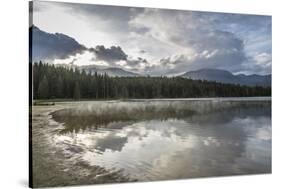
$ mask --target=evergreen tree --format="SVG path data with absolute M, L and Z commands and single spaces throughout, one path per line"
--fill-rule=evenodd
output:
M 40 99 L 45 99 L 49 98 L 49 88 L 48 81 L 46 76 L 45 75 L 39 84 L 38 91 L 38 95 Z
M 64 86 L 63 85 L 63 81 L 61 77 L 62 76 L 59 76 L 57 82 L 57 88 L 56 86 L 57 91 L 56 92 L 56 96 L 59 98 L 63 98 L 63 90 Z
M 73 92 L 73 97 L 75 100 L 79 100 L 80 98 L 80 90 L 79 83 L 77 82 L 75 82 L 74 93 Z
M 71 69 L 45 64 L 41 62 L 33 64 L 33 93 L 35 99 L 70 98 L 73 98 L 77 100 L 81 98 L 103 99 L 116 98 L 114 99 L 123 98 L 174 98 L 219 97 L 239 97 L 262 96 L 271 96 L 271 87 L 253 86 L 245 86 L 230 84 L 226 84 L 209 81 L 194 80 L 178 77 L 141 77 L 110 77 L 106 74 L 100 74 L 96 73 L 92 75 L 77 69 Z

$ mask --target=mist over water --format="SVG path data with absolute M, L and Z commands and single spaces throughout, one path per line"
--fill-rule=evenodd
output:
M 271 173 L 271 99 L 262 100 L 258 99 L 249 100 L 241 99 L 214 99 L 210 100 L 155 100 L 80 102 L 70 107 L 65 107 L 51 113 L 51 118 L 60 125 L 52 137 L 53 145 L 61 149 L 65 156 L 70 157 L 75 161 L 82 162 L 88 167 L 97 166 L 104 168 L 109 173 L 118 173 L 119 178 L 127 178 L 131 180 L 143 181 L 211 176 L 266 173 Z M 106 182 L 114 182 L 109 180 Z

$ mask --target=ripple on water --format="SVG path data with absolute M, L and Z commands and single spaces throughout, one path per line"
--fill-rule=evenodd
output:
M 110 108 L 115 107 L 114 111 L 118 110 L 118 103 L 121 104 L 123 116 L 116 115 L 112 112 L 108 112 L 110 116 L 109 120 L 103 120 L 91 117 L 95 110 L 88 106 L 85 111 L 79 107 L 79 111 L 74 109 L 60 112 L 60 117 L 52 116 L 55 120 L 65 124 L 64 130 L 54 136 L 55 144 L 59 146 L 73 156 L 77 156 L 76 161 L 84 161 L 90 166 L 101 166 L 110 172 L 116 172 L 132 179 L 143 180 L 153 180 L 210 176 L 242 174 L 265 173 L 271 172 L 271 103 L 267 102 L 224 102 L 219 101 L 215 104 L 207 101 L 188 104 L 181 102 L 173 104 L 163 101 L 155 104 L 163 110 L 154 109 L 149 102 L 150 107 L 146 109 L 146 104 L 141 102 L 132 102 L 134 106 L 127 109 L 123 109 L 131 103 L 125 104 L 121 102 L 108 104 L 104 107 Z M 78 112 L 88 114 L 83 119 L 69 125 L 73 117 Z M 99 115 L 108 111 L 99 110 Z M 150 115 L 143 110 L 152 111 Z M 141 111 L 136 109 L 140 105 Z M 179 110 L 185 112 L 179 114 Z M 162 115 L 167 116 L 165 120 Z M 140 115 L 133 114 L 140 113 Z

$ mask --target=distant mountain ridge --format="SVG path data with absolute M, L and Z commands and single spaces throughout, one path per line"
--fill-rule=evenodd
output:
M 235 75 L 228 71 L 219 69 L 209 69 L 205 68 L 207 69 L 202 69 L 194 71 L 190 71 L 180 75 L 177 76 L 179 77 L 188 78 L 194 80 L 201 80 L 214 81 L 222 83 L 231 84 L 237 84 L 249 86 L 265 86 L 263 87 L 271 86 L 271 74 L 267 75 L 259 75 L 255 74 L 249 75 L 241 74 Z M 108 76 L 113 77 L 139 77 L 143 76 L 143 75 L 122 69 L 122 68 L 113 67 L 109 67 L 93 65 L 89 65 L 79 66 L 71 64 L 62 64 L 58 65 L 57 63 L 57 66 L 59 66 L 71 68 L 77 68 L 81 70 L 85 70 L 86 73 L 91 73 L 92 75 L 96 73 L 101 74 L 102 74 L 106 73 Z
M 245 75 L 243 74 L 235 75 L 228 71 L 219 69 L 199 69 L 201 70 L 191 71 L 187 72 L 181 75 L 180 76 L 180 77 L 189 78 L 195 80 L 203 80 L 214 81 L 222 83 L 237 84 L 251 86 L 271 86 L 271 74 L 267 75 L 259 75 L 255 74 L 251 75 Z
M 259 75 L 255 74 L 249 75 L 241 74 L 235 75 L 228 71 L 219 69 L 199 69 L 201 70 L 191 71 L 187 72 L 183 74 L 176 76 L 179 77 L 188 78 L 194 80 L 200 80 L 215 81 L 220 83 L 231 84 L 236 84 L 250 86 L 262 86 L 266 87 L 271 86 L 271 74 L 267 75 Z M 93 65 L 89 65 L 79 66 L 71 64 L 56 64 L 56 66 L 61 66 L 67 68 L 78 68 L 79 70 L 83 70 L 87 73 L 91 73 L 93 76 L 95 73 L 100 74 L 106 74 L 111 77 L 141 77 L 145 75 L 143 75 L 122 69 L 122 68 L 113 67 L 109 67 Z
M 105 67 L 93 65 L 89 65 L 87 66 L 80 66 L 79 69 L 84 70 L 88 73 L 94 74 L 96 71 L 98 74 L 102 74 L 106 73 L 108 76 L 113 77 L 137 77 L 142 75 L 133 72 L 127 71 L 121 68 L 113 67 Z
M 49 33 L 44 31 L 33 25 L 29 29 L 29 34 L 30 52 L 29 56 L 30 58 L 30 62 L 48 61 L 54 59 L 63 59 L 67 58 L 73 54 L 80 53 L 87 49 L 85 46 L 79 43 L 73 38 L 64 34 L 60 33 Z M 214 81 L 222 83 L 237 84 L 251 86 L 271 86 L 271 82 L 272 78 L 271 74 L 267 75 L 259 75 L 255 74 L 251 75 L 245 75 L 243 74 L 235 75 L 228 71 L 219 69 L 212 69 L 207 68 L 198 70 L 186 72 L 183 74 L 177 75 L 179 77 L 189 78 L 195 80 L 201 80 Z M 94 65 L 80 66 L 73 64 L 57 64 L 57 66 L 61 66 L 67 68 L 77 68 L 81 70 L 84 70 L 88 73 L 94 74 L 96 72 L 100 74 L 108 73 L 107 74 L 112 77 L 139 77 L 144 75 L 126 70 L 122 68 L 114 67 L 107 67 Z M 168 75 L 163 74 L 168 77 Z M 171 76 L 172 77 L 176 75 Z

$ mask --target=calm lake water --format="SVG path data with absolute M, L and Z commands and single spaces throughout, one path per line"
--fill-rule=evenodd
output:
M 148 181 L 213 176 L 248 174 L 271 173 L 271 98 L 216 98 L 212 99 L 141 100 L 119 101 L 111 101 L 59 103 L 54 106 L 33 107 L 33 119 L 32 123 L 33 139 L 34 175 L 38 172 L 34 179 L 35 185 L 42 186 L 121 182 L 130 181 Z M 45 169 L 43 168 L 52 165 L 58 168 Z

